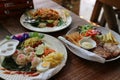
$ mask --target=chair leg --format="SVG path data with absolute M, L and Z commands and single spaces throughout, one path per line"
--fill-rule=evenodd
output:
M 104 13 L 103 11 L 102 16 L 100 20 L 99 25 L 103 26 L 104 28 L 106 23 L 106 22 L 104 14 Z
M 103 4 L 105 18 L 108 24 L 109 28 L 117 32 L 119 32 L 116 18 L 115 13 L 112 7 L 104 4 L 104 6 Z
M 118 19 L 120 20 L 120 12 L 118 15 Z
M 120 9 L 116 9 L 114 10 L 117 15 L 118 15 L 118 19 L 120 20 Z
M 98 1 L 100 0 L 96 0 L 96 2 L 93 10 L 92 15 L 90 19 L 90 21 L 97 23 L 98 23 L 98 20 L 100 12 L 102 7 L 102 3 L 100 2 Z

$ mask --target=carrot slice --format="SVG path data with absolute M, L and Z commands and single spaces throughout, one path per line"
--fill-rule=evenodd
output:
M 45 56 L 49 54 L 50 53 L 55 52 L 55 50 L 49 48 L 45 48 L 44 50 L 44 54 Z

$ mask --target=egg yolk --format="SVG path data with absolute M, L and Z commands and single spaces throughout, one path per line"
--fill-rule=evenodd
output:
M 48 62 L 43 62 L 42 65 L 42 67 L 47 67 L 51 64 Z

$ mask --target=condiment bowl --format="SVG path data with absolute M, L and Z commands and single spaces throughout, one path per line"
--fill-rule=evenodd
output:
M 87 50 L 92 49 L 96 47 L 96 43 L 95 40 L 94 40 L 90 37 L 83 37 L 80 41 L 79 43 L 82 48 L 87 49 Z

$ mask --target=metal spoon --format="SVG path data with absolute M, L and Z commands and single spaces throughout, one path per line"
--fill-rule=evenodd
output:
M 36 20 L 34 19 L 27 19 L 27 18 L 22 22 L 27 23 L 35 23 Z

